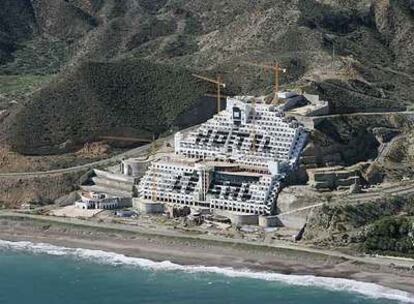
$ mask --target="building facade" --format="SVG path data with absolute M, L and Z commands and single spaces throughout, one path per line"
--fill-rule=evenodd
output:
M 257 166 L 267 168 L 269 162 L 283 162 L 293 168 L 296 164 L 307 139 L 307 134 L 304 129 L 296 120 L 285 117 L 283 112 L 279 111 L 276 106 L 266 104 L 263 99 L 251 97 L 236 97 L 227 99 L 227 105 L 226 110 L 221 112 L 186 136 L 179 132 L 175 135 L 175 151 L 177 155 L 182 155 L 190 158 L 224 160 L 233 161 L 241 164 Z
M 296 120 L 287 118 L 275 106 L 264 103 L 264 98 L 244 97 L 227 98 L 227 108 L 187 135 L 178 132 L 175 136 L 175 156 L 169 156 L 152 163 L 142 178 L 138 187 L 139 199 L 170 204 L 177 204 L 236 212 L 245 214 L 264 215 L 273 214 L 278 192 L 284 177 L 290 170 L 294 170 L 307 139 L 307 132 Z
M 109 197 L 107 194 L 91 192 L 85 192 L 81 193 L 81 200 L 74 203 L 77 208 L 84 209 L 98 209 L 109 210 L 119 208 L 120 205 L 119 198 L 115 197 Z
M 260 215 L 271 214 L 281 182 L 279 175 L 272 175 L 268 173 L 250 172 L 250 168 L 226 162 L 196 160 L 177 157 L 167 157 L 152 164 L 140 183 L 138 189 L 140 199 L 171 204 L 179 204 L 188 206 L 215 209 Z

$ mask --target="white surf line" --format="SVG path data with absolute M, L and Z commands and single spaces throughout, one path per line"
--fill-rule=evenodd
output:
M 92 262 L 117 266 L 124 265 L 137 267 L 154 271 L 180 271 L 188 273 L 213 273 L 231 277 L 235 277 L 256 279 L 268 281 L 275 281 L 297 286 L 317 287 L 337 291 L 344 291 L 356 293 L 372 298 L 381 298 L 399 301 L 405 303 L 414 303 L 414 295 L 407 292 L 382 286 L 372 283 L 361 282 L 349 279 L 322 277 L 310 275 L 290 275 L 267 272 L 257 272 L 249 270 L 238 270 L 231 268 L 225 268 L 206 266 L 186 266 L 173 263 L 169 261 L 157 262 L 142 258 L 128 257 L 121 254 L 99 250 L 76 248 L 61 247 L 43 243 L 19 242 L 15 242 L 0 240 L 0 249 L 12 250 L 28 252 L 38 254 L 44 254 L 58 256 L 68 256 Z

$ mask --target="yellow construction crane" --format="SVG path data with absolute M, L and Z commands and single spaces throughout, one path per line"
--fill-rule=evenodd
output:
M 212 79 L 202 76 L 195 74 L 192 75 L 192 76 L 205 81 L 215 84 L 217 87 L 217 113 L 219 113 L 221 109 L 221 98 L 222 100 L 221 93 L 221 88 L 225 88 L 226 86 L 226 85 L 222 80 L 220 75 L 217 76 L 217 79 Z
M 243 62 L 248 65 L 257 67 L 262 68 L 266 70 L 273 70 L 274 72 L 274 98 L 272 102 L 273 104 L 277 104 L 279 103 L 278 94 L 279 90 L 280 72 L 285 73 L 286 73 L 286 69 L 280 67 L 279 63 L 275 63 L 274 65 L 268 64 L 261 64 L 249 62 Z
M 208 93 L 203 95 L 207 97 L 212 97 L 217 98 L 217 95 L 215 94 L 210 94 Z M 228 97 L 230 96 L 226 95 L 220 94 L 220 98 L 223 100 L 224 98 L 224 100 Z

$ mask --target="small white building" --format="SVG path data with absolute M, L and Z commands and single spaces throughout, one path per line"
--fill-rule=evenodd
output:
M 117 197 L 111 197 L 106 194 L 102 193 L 88 192 L 84 192 L 82 193 L 81 194 L 81 200 L 76 202 L 75 201 L 75 206 L 80 209 L 97 209 L 110 210 L 114 209 L 119 208 L 119 198 Z

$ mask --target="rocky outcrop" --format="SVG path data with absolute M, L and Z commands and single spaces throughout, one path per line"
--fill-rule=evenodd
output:
M 384 0 L 373 1 L 373 8 L 376 27 L 386 40 L 393 51 L 395 55 L 397 68 L 413 73 L 414 69 L 414 63 L 412 59 L 414 56 L 414 17 L 412 13 L 413 1 L 409 0 L 396 1 Z
M 97 25 L 95 18 L 84 11 L 74 6 L 63 0 L 56 0 L 52 1 L 44 0 L 32 0 L 32 3 L 37 24 L 41 34 L 64 40 L 73 41 L 87 34 L 89 30 L 93 29 Z
M 391 140 L 401 130 L 410 130 L 412 123 L 414 119 L 411 114 L 377 113 L 379 114 L 362 115 L 336 116 L 324 118 L 314 118 L 315 128 L 311 135 L 311 141 L 303 151 L 302 162 L 306 168 L 325 166 L 343 165 L 348 166 L 359 162 L 363 162 L 376 159 L 384 143 Z
M 390 76 L 394 73 L 383 68 L 395 68 L 394 53 L 408 59 L 409 54 L 404 55 L 400 52 L 409 52 L 410 32 L 413 21 L 403 13 L 409 11 L 409 0 L 405 0 L 407 8 L 394 1 L 389 6 L 387 0 L 375 0 L 371 11 L 371 1 L 323 1 L 307 0 L 275 2 L 268 0 L 258 2 L 229 0 L 222 2 L 194 0 L 188 1 L 102 0 L 37 0 L 25 0 L 27 8 L 33 10 L 41 34 L 71 42 L 74 62 L 83 59 L 108 60 L 127 55 L 175 63 L 200 70 L 216 70 L 225 75 L 229 86 L 234 90 L 258 92 L 269 88 L 269 78 L 260 71 L 245 66 L 240 62 L 249 61 L 271 62 L 277 59 L 290 71 L 282 78 L 284 82 L 298 81 L 302 84 L 312 82 L 321 94 L 328 90 L 325 81 L 338 80 L 343 87 L 329 87 L 328 100 L 338 100 L 336 93 L 369 102 L 373 105 L 392 99 L 397 103 L 400 99 L 394 97 L 392 86 L 398 86 L 399 81 L 393 81 Z M 395 34 L 392 46 L 385 43 L 382 37 Z M 336 56 L 330 57 L 334 47 Z M 349 96 L 345 92 L 355 92 Z
M 391 234 L 395 245 L 398 232 L 407 235 L 408 230 L 399 230 L 394 224 L 394 227 L 382 227 L 384 221 L 395 219 L 412 221 L 411 216 L 413 214 L 414 202 L 413 197 L 396 197 L 396 196 L 370 202 L 360 203 L 349 203 L 345 202 L 325 204 L 319 208 L 314 208 L 308 219 L 304 237 L 305 239 L 319 245 L 334 246 L 347 246 L 351 245 L 360 250 L 366 250 L 367 241 L 372 244 L 372 234 L 378 234 L 374 244 L 381 243 L 380 237 Z M 395 254 L 401 254 L 405 252 L 396 246 L 388 249 Z M 411 243 L 411 249 L 414 249 Z
M 18 208 L 23 203 L 28 203 L 39 206 L 52 203 L 55 200 L 69 193 L 77 188 L 79 177 L 84 173 L 81 172 L 77 173 L 72 173 L 37 176 L 30 176 L 24 177 L 23 175 L 19 177 L 0 177 L 0 207 L 7 208 Z

